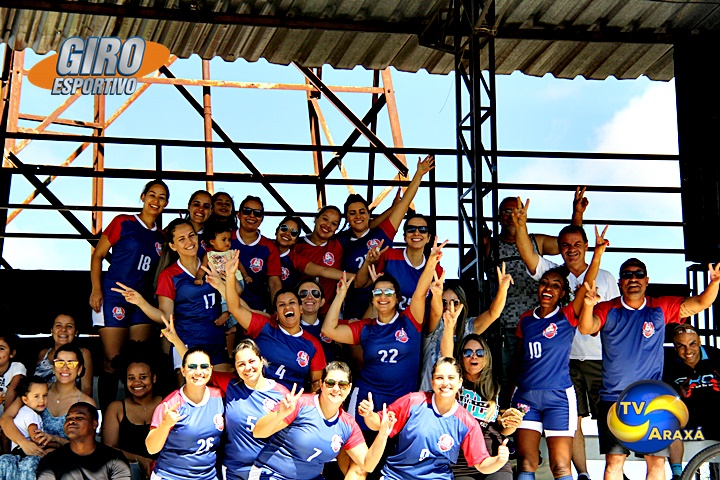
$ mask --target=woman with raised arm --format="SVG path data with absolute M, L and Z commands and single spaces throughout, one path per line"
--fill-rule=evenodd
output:
M 194 347 L 186 351 L 183 357 L 181 371 L 185 381 L 185 385 L 168 396 L 156 407 L 145 443 L 149 454 L 159 454 L 153 470 L 152 479 L 177 480 L 192 478 L 199 480 L 215 480 L 219 478 L 216 464 L 221 435 L 224 429 L 224 403 L 220 390 L 207 386 L 213 369 L 209 355 L 202 348 Z
M 596 246 L 592 260 L 585 277 L 585 284 L 576 292 L 574 300 L 570 302 L 569 270 L 564 266 L 551 269 L 542 275 L 538 288 L 539 307 L 522 314 L 517 329 L 518 344 L 514 364 L 517 375 L 516 387 L 510 404 L 525 414 L 516 434 L 519 480 L 533 480 L 539 461 L 539 445 L 543 430 L 546 437 L 551 471 L 556 479 L 571 480 L 571 462 L 573 438 L 577 427 L 577 406 L 574 389 L 569 372 L 569 360 L 572 343 L 585 300 L 587 285 L 593 284 L 598 274 L 601 257 L 609 243 L 604 237 L 608 227 L 600 235 L 596 227 Z
M 453 479 L 451 467 L 457 460 L 461 449 L 468 463 L 482 474 L 492 474 L 507 464 L 509 453 L 504 443 L 500 445 L 496 456 L 489 456 L 482 431 L 476 420 L 457 402 L 457 396 L 462 385 L 461 367 L 453 357 L 443 357 L 438 360 L 433 371 L 433 391 L 408 393 L 387 408 L 387 412 L 374 412 L 373 397 L 369 397 L 360 403 L 358 410 L 370 428 L 378 429 L 386 414 L 394 413 L 397 421 L 390 435 L 398 438 L 396 451 L 387 460 L 381 472 L 382 478 L 388 480 L 403 480 L 412 478 Z
M 342 405 L 350 391 L 352 385 L 350 369 L 344 362 L 331 362 L 323 371 L 321 388 L 314 394 L 304 394 L 302 389 L 296 394 L 295 386 L 279 404 L 277 409 L 258 420 L 253 431 L 255 437 L 270 438 L 258 456 L 249 478 L 253 480 L 289 479 L 310 480 L 321 479 L 324 466 L 336 458 L 341 449 L 345 450 L 350 458 L 366 472 L 374 471 L 384 450 L 388 434 L 394 426 L 395 416 L 389 412 L 378 425 L 379 433 L 369 450 L 354 418 L 342 409 Z
M 342 270 L 351 273 L 356 274 L 362 266 L 369 249 L 373 248 L 383 241 L 384 245 L 392 247 L 394 238 L 417 192 L 424 175 L 434 168 L 435 157 L 431 154 L 423 160 L 418 159 L 416 172 L 401 199 L 396 199 L 388 210 L 370 222 L 369 204 L 361 195 L 355 194 L 349 195 L 344 205 L 344 217 L 349 228 L 340 232 L 337 237 L 343 248 L 343 256 L 341 266 Z M 362 318 L 371 300 L 370 288 L 351 288 L 346 297 L 343 313 L 344 319 Z
M 140 196 L 144 206 L 139 214 L 131 215 L 122 214 L 115 217 L 103 232 L 91 256 L 91 273 L 92 291 L 88 302 L 96 314 L 93 318 L 94 326 L 98 326 L 104 354 L 104 372 L 99 376 L 98 389 L 102 409 L 117 398 L 118 377 L 112 369 L 111 361 L 118 354 L 127 339 L 143 341 L 151 338 L 152 322 L 144 312 L 112 289 L 120 281 L 149 300 L 153 299 L 153 279 L 160 258 L 164 237 L 156 221 L 168 203 L 170 194 L 167 186 L 162 180 L 152 180 L 146 184 Z M 112 263 L 102 278 L 102 263 L 112 248 Z

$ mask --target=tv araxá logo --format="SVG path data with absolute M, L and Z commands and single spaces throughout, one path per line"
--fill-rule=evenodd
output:
M 73 95 L 79 92 L 84 95 L 129 95 L 136 91 L 139 79 L 158 69 L 167 62 L 170 56 L 169 50 L 162 45 L 144 40 L 142 37 L 131 37 L 125 40 L 115 37 L 70 37 L 63 41 L 58 52 L 35 65 L 28 73 L 28 79 L 35 86 L 50 90 L 52 95 Z

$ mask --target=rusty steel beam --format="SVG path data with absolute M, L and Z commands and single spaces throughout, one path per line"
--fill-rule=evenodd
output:
M 306 91 L 306 95 L 310 133 L 311 145 L 318 146 L 322 144 L 320 136 L 320 120 L 315 107 L 317 102 L 315 97 L 319 97 L 319 92 Z M 316 198 L 318 210 L 322 208 L 327 203 L 327 197 L 325 187 L 323 182 L 316 182 Z M 318 176 L 323 169 L 323 160 L 322 151 L 312 151 L 313 159 L 313 164 L 315 176 Z M 321 75 L 321 70 L 317 69 L 318 75 Z M 309 80 L 305 79 L 306 82 L 309 86 Z
M 390 69 L 384 69 L 381 73 L 382 81 L 385 95 L 387 99 L 387 109 L 393 142 L 396 148 L 403 148 L 404 144 L 401 130 L 398 110 L 396 101 L 394 88 Z M 373 207 L 377 206 L 392 190 L 392 187 L 386 187 L 373 202 Z M 399 153 L 396 157 L 407 167 L 407 160 L 405 154 Z M 412 202 L 409 208 L 415 210 L 414 202 Z M 403 186 L 402 190 L 403 192 L 407 189 Z M 408 178 L 399 178 L 403 180 Z
M 265 90 L 280 90 L 320 92 L 317 88 L 309 84 L 294 84 L 262 82 L 248 82 L 221 80 L 199 79 L 173 78 L 159 78 L 150 77 L 146 78 L 139 78 L 137 83 L 160 84 L 193 86 L 254 89 Z M 351 86 L 327 86 L 331 91 L 342 93 L 382 93 L 382 88 Z
M 56 119 L 82 96 L 81 92 L 79 89 L 75 94 L 65 99 L 66 100 L 41 122 L 33 131 L 35 133 L 40 133 L 46 130 L 46 128 L 52 124 L 55 119 Z M 16 154 L 20 153 L 31 141 L 29 138 L 21 142 L 12 150 Z M 17 129 L 17 123 L 15 127 Z
M 368 180 L 366 199 L 373 197 L 373 183 L 371 179 L 374 178 L 375 162 L 375 152 L 369 152 L 368 157 L 368 172 L 367 176 Z M 373 87 L 379 87 L 380 75 L 378 70 L 373 70 Z M 373 133 L 377 133 L 377 115 L 370 121 L 369 127 Z M 371 107 L 378 99 L 378 94 L 373 93 L 371 99 Z
M 50 123 L 55 124 L 64 125 L 76 127 L 97 128 L 101 126 L 93 122 L 61 118 L 56 118 Z M 18 117 L 20 120 L 24 120 L 40 122 L 44 121 L 44 120 L 49 117 L 41 115 L 29 114 L 20 113 Z
M 17 131 L 19 108 L 23 75 L 24 51 L 5 51 L 11 55 L 9 76 L 8 95 L 8 101 L 6 107 L 7 118 L 6 120 L 5 131 Z M 5 154 L 16 149 L 16 140 L 13 138 L 5 138 Z M 2 162 L 4 167 L 13 166 L 5 157 Z
M 383 154 L 402 174 L 407 175 L 408 171 L 407 167 L 392 153 L 388 151 L 385 145 L 345 104 L 331 91 L 327 87 L 311 70 L 294 62 L 292 63 L 308 78 L 311 83 L 323 93 L 333 106 L 341 112 L 345 118 L 359 130 L 361 134 L 369 140 L 372 145 L 379 149 L 384 150 Z
M 329 145 L 335 146 L 335 143 L 330 131 L 329 127 L 325 119 L 321 108 L 317 99 L 312 99 L 312 103 L 318 118 L 324 134 Z M 349 176 L 342 162 L 339 165 L 341 176 L 348 180 Z M 350 194 L 356 194 L 354 187 L 351 185 L 347 185 L 348 190 Z M 333 152 L 335 156 L 339 152 Z
M 94 136 L 103 137 L 105 132 L 105 115 L 106 99 L 105 95 L 94 95 L 94 122 L 104 126 L 95 130 Z M 99 176 L 93 178 L 92 187 L 92 206 L 102 206 L 104 194 L 104 178 Z M 104 143 L 93 143 L 93 170 L 101 173 L 104 169 Z M 99 234 L 102 230 L 102 211 L 93 209 L 91 225 L 93 234 Z
M 203 86 L 203 111 L 204 139 L 208 142 L 212 142 L 213 138 L 211 93 L 210 86 Z M 205 152 L 205 171 L 207 175 L 213 175 L 214 170 L 213 155 L 213 151 L 211 146 L 206 146 L 204 150 Z M 209 60 L 202 60 L 202 76 L 203 80 L 210 80 L 210 64 Z M 214 182 L 209 180 L 206 183 L 206 190 L 214 194 Z

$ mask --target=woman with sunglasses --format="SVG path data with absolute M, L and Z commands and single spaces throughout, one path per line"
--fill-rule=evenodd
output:
M 48 391 L 47 407 L 42 411 L 43 431 L 37 433 L 36 437 L 31 441 L 25 438 L 14 424 L 13 420 L 23 405 L 21 398 L 16 398 L 14 402 L 5 408 L 5 412 L 0 419 L 0 427 L 8 438 L 20 447 L 26 455 L 43 456 L 47 452 L 46 448 L 55 448 L 68 442 L 67 437 L 63 429 L 66 416 L 70 407 L 77 402 L 85 402 L 95 405 L 95 401 L 76 387 L 76 379 L 84 375 L 84 359 L 81 351 L 76 345 L 69 343 L 56 348 L 53 364 L 56 380 Z
M 207 276 L 206 280 L 225 296 L 229 312 L 246 332 L 248 336 L 254 339 L 268 361 L 266 372 L 267 377 L 277 381 L 289 389 L 295 384 L 302 386 L 306 383 L 315 384 L 319 383 L 322 371 L 326 364 L 324 353 L 320 341 L 300 327 L 301 313 L 300 301 L 295 291 L 282 289 L 276 293 L 274 300 L 274 317 L 249 309 L 237 293 L 235 273 L 238 263 L 238 252 L 233 250 L 226 263 L 226 276 L 224 280 L 214 273 Z
M 359 270 L 355 280 L 355 285 L 368 285 L 371 280 L 369 268 L 374 265 L 375 270 L 392 276 L 396 278 L 401 288 L 398 295 L 401 310 L 410 304 L 420 277 L 426 264 L 425 249 L 430 240 L 430 235 L 427 221 L 422 214 L 413 214 L 406 221 L 404 227 L 405 241 L 407 245 L 404 249 L 391 248 L 386 245 L 383 249 L 383 242 L 369 250 L 363 267 Z M 438 263 L 435 267 L 438 279 L 442 274 L 443 270 Z
M 596 245 L 591 263 L 585 276 L 585 282 L 575 293 L 574 299 L 570 302 L 569 270 L 564 266 L 551 269 L 542 275 L 538 288 L 539 307 L 524 313 L 520 318 L 516 334 L 518 341 L 514 363 L 517 379 L 511 405 L 524 413 L 524 418 L 516 433 L 519 480 L 532 480 L 539 462 L 539 445 L 541 436 L 544 432 L 547 442 L 551 472 L 556 479 L 571 480 L 571 463 L 573 439 L 577 425 L 577 402 L 569 370 L 570 352 L 580 316 L 585 305 L 585 296 L 589 285 L 594 285 L 598 274 L 601 257 L 609 243 L 604 237 L 607 227 L 600 235 L 596 227 Z
M 398 439 L 396 452 L 387 459 L 381 473 L 384 480 L 401 480 L 413 478 L 440 479 L 453 480 L 452 465 L 456 463 L 461 449 L 469 464 L 478 472 L 488 476 L 506 465 L 509 455 L 508 449 L 504 444 L 500 445 L 496 456 L 489 456 L 481 428 L 469 412 L 458 403 L 457 396 L 462 386 L 461 367 L 454 357 L 441 357 L 433 368 L 433 390 L 429 392 L 413 392 L 402 397 L 387 408 L 387 412 L 374 412 L 372 399 L 363 400 L 358 410 L 364 416 L 366 424 L 376 430 L 387 414 L 395 413 L 397 421 L 390 435 Z
M 321 277 L 337 281 L 341 278 L 342 272 L 336 269 L 323 266 L 312 262 L 306 257 L 296 252 L 294 248 L 300 232 L 300 219 L 293 216 L 286 216 L 280 223 L 276 229 L 275 234 L 276 234 L 275 243 L 278 249 L 280 256 L 282 274 L 281 276 L 282 288 L 287 289 L 294 289 L 303 276 L 317 277 Z
M 398 297 L 400 289 L 396 279 L 386 273 L 377 278 L 372 287 L 373 305 L 379 314 L 376 318 L 343 324 L 338 323 L 340 309 L 345 299 L 350 281 L 343 279 L 338 282 L 337 294 L 323 322 L 322 333 L 339 343 L 362 346 L 363 362 L 356 388 L 351 398 L 349 410 L 355 412 L 355 407 L 372 392 L 378 405 L 384 403 L 390 404 L 403 395 L 417 391 L 423 321 L 425 316 L 425 297 L 436 273 L 435 269 L 442 255 L 442 249 L 446 242 L 437 246 L 437 239 L 418 282 L 413 297 L 413 301 L 405 310 L 400 307 Z M 363 429 L 367 429 L 359 413 L 356 418 Z
M 158 454 L 152 478 L 176 480 L 191 478 L 201 480 L 214 480 L 218 478 L 216 461 L 222 433 L 224 429 L 224 405 L 222 393 L 219 389 L 207 386 L 213 370 L 210 357 L 202 348 L 195 347 L 187 350 L 183 356 L 181 371 L 186 384 L 168 396 L 156 408 L 153 415 L 149 433 L 145 441 L 148 452 L 153 455 Z
M 318 315 L 320 309 L 325 303 L 325 299 L 320 285 L 318 280 L 307 278 L 297 285 L 297 291 L 298 297 L 301 303 L 302 316 L 300 325 L 303 329 L 319 340 L 322 345 L 327 363 L 338 359 L 338 345 L 331 339 L 322 334 L 321 330 L 322 326 L 322 322 Z
M 264 377 L 263 370 L 266 363 L 256 343 L 251 339 L 242 339 L 234 349 L 235 372 L 221 372 L 213 371 L 210 380 L 210 385 L 218 388 L 223 392 L 225 399 L 225 424 L 226 440 L 224 444 L 223 464 L 226 480 L 247 480 L 251 468 L 266 441 L 254 437 L 252 433 L 256 420 L 271 412 L 276 405 L 284 399 L 288 392 L 286 388 L 273 380 Z M 164 319 L 166 327 L 162 333 L 178 350 L 182 356 L 187 349 L 177 336 L 172 319 Z
M 397 197 L 390 208 L 371 222 L 369 204 L 361 195 L 355 194 L 349 195 L 344 205 L 344 217 L 349 228 L 339 233 L 337 237 L 343 248 L 343 254 L 341 269 L 354 274 L 358 272 L 362 266 L 368 251 L 383 241 L 386 246 L 393 246 L 393 239 L 417 192 L 423 176 L 433 169 L 435 160 L 434 155 L 428 155 L 424 160 L 418 159 L 417 170 L 401 199 Z M 351 288 L 347 295 L 343 313 L 344 318 L 362 318 L 371 298 L 369 288 Z
M 242 298 L 252 309 L 262 311 L 270 311 L 270 301 L 282 287 L 281 278 L 282 271 L 278 249 L 273 241 L 261 235 L 259 228 L 264 218 L 264 209 L 261 199 L 255 196 L 248 196 L 241 202 L 238 214 L 240 226 L 235 232 L 231 241 L 231 248 L 238 250 L 240 254 L 240 262 L 245 269 L 251 281 L 247 282 L 242 293 Z
M 293 254 L 301 256 L 318 265 L 341 272 L 341 262 L 343 255 L 343 247 L 334 236 L 340 224 L 341 212 L 336 206 L 328 205 L 319 210 L 316 215 L 313 232 L 308 236 L 302 237 L 293 248 Z M 326 304 L 321 308 L 320 315 L 325 315 L 334 296 L 336 281 L 320 277 L 319 281 L 322 286 L 323 293 L 326 299 Z
M 321 479 L 325 464 L 337 458 L 341 449 L 345 451 L 353 462 L 367 472 L 371 472 L 377 465 L 384 450 L 388 435 L 395 423 L 395 415 L 388 412 L 378 424 L 379 433 L 369 450 L 354 418 L 342 409 L 342 405 L 349 393 L 352 385 L 350 368 L 344 363 L 336 361 L 329 363 L 322 373 L 322 383 L 317 393 L 303 394 L 302 388 L 295 394 L 295 386 L 283 399 L 276 410 L 257 420 L 253 433 L 256 438 L 270 438 L 258 456 L 249 478 L 255 480 L 287 479 L 310 480 Z
M 444 325 L 440 353 L 441 357 L 455 357 L 461 370 L 462 385 L 459 391 L 459 402 L 477 421 L 483 432 L 487 451 L 492 455 L 498 455 L 499 449 L 506 437 L 513 434 L 522 421 L 523 414 L 515 408 L 508 408 L 500 415 L 498 402 L 500 386 L 493 377 L 491 352 L 487 343 L 479 334 L 471 333 L 465 336 L 457 344 L 455 334 L 465 309 L 464 305 L 450 302 L 443 315 Z M 511 466 L 507 463 L 494 473 L 487 475 L 477 472 L 462 454 L 452 469 L 455 479 L 478 480 L 486 479 L 497 480 L 512 480 L 513 474 Z

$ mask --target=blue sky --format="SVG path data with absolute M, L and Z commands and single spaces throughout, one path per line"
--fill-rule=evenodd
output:
M 650 81 L 644 78 L 632 81 L 538 78 L 517 74 L 497 77 L 498 147 L 506 150 L 541 150 L 642 153 L 677 153 L 674 84 Z M 214 88 L 213 93 L 213 117 L 235 141 L 309 143 L 305 92 Z M 500 182 L 523 183 L 659 186 L 679 186 L 678 166 L 672 162 L 663 163 L 560 160 L 529 160 L 501 158 L 498 169 Z M 416 74 L 392 72 L 405 146 L 454 148 L 454 77 L 430 75 L 423 71 Z M 171 85 L 154 85 L 109 128 L 106 135 L 201 140 L 203 135 L 202 119 Z M 83 241 L 6 239 L 4 256 L 17 269 L 89 269 L 90 247 Z M 606 194 L 589 192 L 590 205 L 586 219 L 612 219 L 681 221 L 680 195 Z M 212 78 L 243 81 L 303 83 L 303 77 L 295 67 L 238 61 L 230 64 L 217 59 L 211 62 Z M 683 248 L 681 228 L 613 228 L 608 233 L 612 246 Z M 312 174 L 311 153 L 249 151 L 245 152 L 264 173 Z M 532 198 L 530 218 L 569 218 L 573 192 L 501 192 L 501 196 L 518 195 Z M 26 210 L 9 225 L 10 232 L 76 233 L 57 213 Z M 107 146 L 106 167 L 154 169 L 153 147 Z M 682 256 L 644 255 L 653 282 L 685 283 L 685 262 Z M 144 181 L 106 179 L 105 206 L 140 206 L 139 195 Z M 24 162 L 60 164 L 76 145 L 35 141 L 19 155 Z M 65 204 L 90 204 L 90 180 L 65 178 L 54 181 L 51 188 Z M 63 100 L 27 83 L 23 85 L 21 112 L 46 115 Z M 204 157 L 202 149 L 164 149 L 165 168 L 204 171 Z M 349 72 L 323 68 L 323 80 L 330 85 L 371 85 L 372 73 L 359 67 Z M 277 186 L 297 210 L 315 211 L 314 186 Z M 325 100 L 320 103 L 336 143 L 342 143 L 353 127 Z M 238 202 L 248 194 L 260 194 L 269 210 L 279 208 L 266 191 L 253 185 L 216 183 L 216 190 L 227 190 Z M 183 208 L 191 191 L 204 187 L 204 182 L 172 182 L 170 207 Z M 177 77 L 200 78 L 200 59 L 194 57 L 174 63 L 170 68 Z M 231 153 L 214 150 L 216 171 L 241 172 L 247 171 Z M 347 93 L 338 95 L 361 117 L 371 102 L 368 94 Z M 62 117 L 92 120 L 92 98 L 82 98 Z M 344 163 L 352 179 L 366 175 L 366 155 L 348 155 Z M 455 180 L 455 157 L 438 157 L 437 180 Z M 14 177 L 10 202 L 21 202 L 33 190 L 21 176 Z M 456 214 L 456 190 L 438 190 L 438 202 L 449 216 Z M 608 253 L 602 266 L 617 275 L 617 267 L 629 255 Z M 344 186 L 328 187 L 330 203 L 342 205 L 348 192 Z M 392 144 L 386 111 L 380 114 L 379 137 L 387 144 Z M 384 159 L 379 158 L 376 178 L 390 178 L 395 172 Z M 439 226 L 441 237 L 456 241 L 458 228 L 450 223 Z M 457 269 L 457 256 L 449 252 L 443 262 L 453 278 Z M 418 211 L 428 212 L 427 189 L 422 189 L 417 198 Z M 530 231 L 555 234 L 559 226 L 535 224 Z M 89 167 L 92 155 L 89 148 L 74 164 Z M 278 219 L 269 216 L 262 231 L 271 235 Z M 108 99 L 108 116 L 125 98 L 121 97 Z M 26 66 L 27 70 L 40 58 L 28 51 Z M 89 225 L 89 215 L 79 211 L 76 215 Z M 195 86 L 190 91 L 200 100 L 201 89 Z M 408 157 L 411 174 L 418 159 Z M 106 226 L 114 214 L 106 212 L 103 222 Z M 56 131 L 80 131 L 53 126 Z

